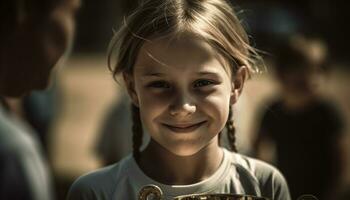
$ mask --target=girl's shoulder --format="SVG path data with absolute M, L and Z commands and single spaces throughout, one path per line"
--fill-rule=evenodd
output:
M 129 155 L 117 163 L 101 168 L 83 175 L 76 179 L 72 185 L 69 191 L 68 195 L 67 200 L 81 200 L 100 199 L 97 197 L 108 197 L 112 196 L 115 190 L 115 186 L 122 180 L 127 177 L 126 171 L 130 162 L 132 157 Z
M 230 152 L 231 156 L 231 164 L 233 164 L 237 169 L 238 170 L 242 170 L 257 178 L 258 180 L 263 179 L 269 176 L 276 175 L 280 176 L 284 179 L 281 173 L 277 168 L 272 165 L 261 160 L 256 159 L 248 156 L 233 152 Z
M 247 185 L 251 184 L 252 187 L 257 187 L 256 189 L 260 190 L 262 196 L 271 197 L 274 199 L 286 199 L 284 200 L 290 199 L 289 189 L 286 181 L 284 177 L 280 171 L 275 167 L 263 161 L 247 156 L 237 153 L 233 152 L 229 152 L 230 158 L 231 166 L 235 168 L 235 170 L 239 176 L 240 182 Z

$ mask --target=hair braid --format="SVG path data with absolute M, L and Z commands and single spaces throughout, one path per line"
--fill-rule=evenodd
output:
M 141 122 L 139 108 L 137 107 L 133 104 L 131 104 L 132 115 L 132 119 L 133 125 L 132 123 L 133 141 L 133 155 L 136 161 L 138 161 L 140 156 L 140 148 L 142 144 L 143 134 L 142 124 Z
M 235 143 L 236 142 L 235 131 L 234 122 L 232 118 L 233 114 L 233 110 L 231 105 L 229 108 L 229 114 L 228 119 L 226 123 L 227 135 L 228 141 L 232 151 L 237 152 L 237 149 Z

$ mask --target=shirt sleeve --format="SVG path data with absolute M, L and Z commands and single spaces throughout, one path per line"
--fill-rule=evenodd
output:
M 116 171 L 115 169 L 116 165 L 111 165 L 85 174 L 79 177 L 72 185 L 69 191 L 66 200 L 98 200 L 115 199 L 115 196 L 114 196 L 117 185 L 116 180 L 116 175 L 118 172 L 118 167 Z
M 280 172 L 276 170 L 273 174 L 272 177 L 273 195 L 273 200 L 291 200 L 289 189 L 285 179 Z
M 2 154 L 0 157 L 0 175 L 1 179 L 0 186 L 0 199 L 15 199 L 19 200 L 23 199 L 29 200 L 33 200 L 33 195 L 29 186 L 27 177 L 24 170 L 22 165 L 17 156 L 10 154 Z
M 272 200 L 291 200 L 291 198 L 288 186 L 286 181 L 284 177 L 279 170 L 274 167 L 273 166 L 262 161 L 256 160 L 255 161 L 256 164 L 255 175 L 259 183 L 259 187 L 261 191 L 261 195 L 268 198 Z
M 66 200 L 93 200 L 97 199 L 94 194 L 92 187 L 87 182 L 80 178 L 78 178 L 72 185 L 68 193 L 67 198 Z

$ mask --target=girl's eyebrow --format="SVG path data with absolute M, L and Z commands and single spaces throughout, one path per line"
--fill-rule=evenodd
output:
M 163 77 L 167 75 L 165 73 L 157 72 L 145 72 L 141 75 L 144 76 L 148 76 Z M 195 73 L 202 76 L 208 75 L 219 76 L 216 72 L 208 71 L 202 71 Z
M 216 77 L 220 78 L 221 77 L 220 73 L 219 73 L 215 70 L 203 70 L 196 73 L 200 76 L 209 76 Z
M 141 75 L 143 76 L 151 76 L 162 77 L 166 75 L 164 73 L 160 73 L 156 72 L 155 73 L 151 72 L 146 72 Z
M 202 75 L 219 75 L 215 72 L 209 71 L 200 71 L 202 72 L 198 72 L 197 74 Z

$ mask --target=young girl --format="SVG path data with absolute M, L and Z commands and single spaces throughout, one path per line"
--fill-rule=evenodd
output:
M 172 199 L 180 195 L 197 194 L 242 194 L 267 197 L 276 200 L 290 200 L 289 191 L 283 176 L 273 167 L 265 163 L 236 153 L 234 130 L 231 106 L 237 102 L 238 97 L 242 90 L 244 82 L 250 71 L 257 70 L 252 56 L 254 49 L 249 46 L 247 36 L 229 4 L 223 0 L 148 0 L 141 3 L 134 13 L 127 18 L 124 25 L 114 37 L 110 49 L 116 49 L 116 64 L 111 69 L 115 77 L 120 74 L 123 76 L 132 103 L 133 137 L 133 154 L 115 164 L 88 174 L 78 179 L 71 188 L 68 196 L 68 200 L 113 199 L 146 199 L 144 193 L 163 194 L 163 199 Z M 219 139 L 225 127 L 232 147 L 232 152 L 220 147 Z M 147 130 L 151 139 L 145 149 L 141 152 L 143 130 Z

